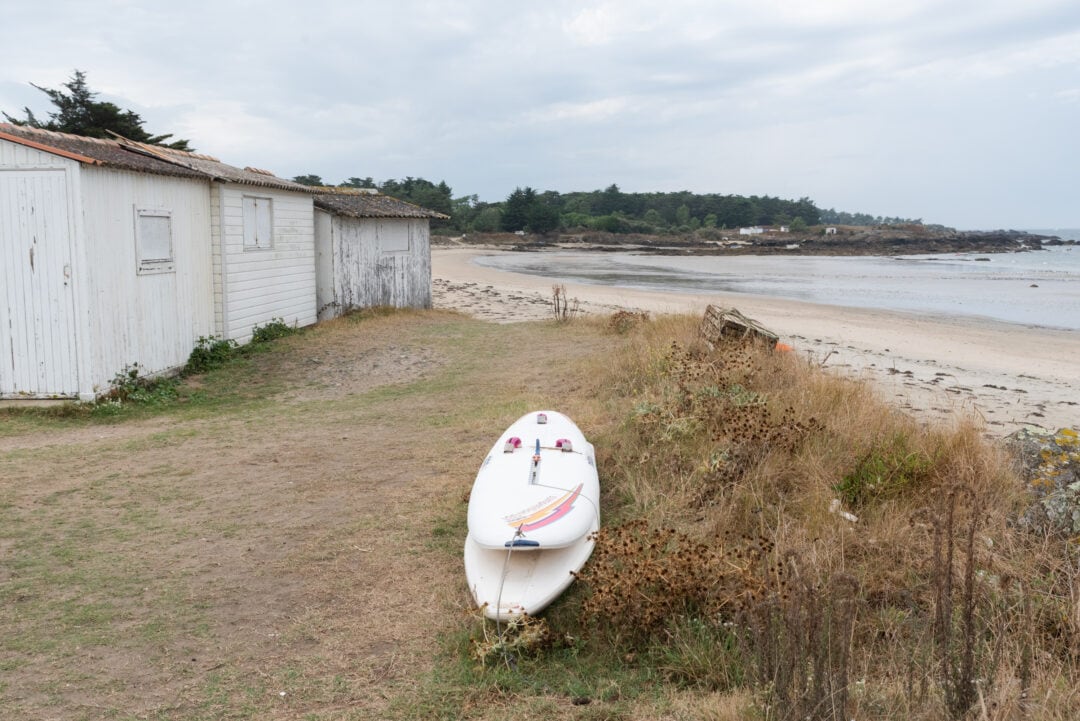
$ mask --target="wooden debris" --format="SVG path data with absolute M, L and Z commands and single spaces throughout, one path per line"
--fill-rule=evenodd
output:
M 719 308 L 713 305 L 708 305 L 705 311 L 699 331 L 701 337 L 712 350 L 722 341 L 746 339 L 748 338 L 765 343 L 771 348 L 776 347 L 779 339 L 777 334 L 766 328 L 756 321 L 745 316 L 735 308 Z

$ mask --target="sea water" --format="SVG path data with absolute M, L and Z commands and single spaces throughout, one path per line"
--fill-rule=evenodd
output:
M 662 256 L 631 253 L 571 252 L 507 253 L 477 258 L 479 264 L 502 270 L 544 276 L 554 280 L 650 290 L 701 294 L 726 293 L 758 295 L 843 306 L 893 310 L 942 316 L 976 316 L 1012 323 L 1080 331 L 1080 246 L 1066 246 L 1019 253 L 920 255 L 887 257 L 757 256 Z

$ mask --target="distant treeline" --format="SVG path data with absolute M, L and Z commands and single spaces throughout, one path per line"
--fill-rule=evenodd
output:
M 831 225 L 848 225 L 861 226 L 921 224 L 922 219 L 907 219 L 898 217 L 874 216 L 864 213 L 850 213 L 829 209 L 820 211 L 820 223 Z
M 765 226 L 785 225 L 796 231 L 820 224 L 874 225 L 916 223 L 921 221 L 898 218 L 885 218 L 819 209 L 809 197 L 789 200 L 768 196 L 745 196 L 680 192 L 625 193 L 615 183 L 602 190 L 578 192 L 537 191 L 530 187 L 516 188 L 503 202 L 481 202 L 476 195 L 453 197 L 452 188 L 444 181 L 434 183 L 423 178 L 390 179 L 378 184 L 371 178 L 352 177 L 338 185 L 342 187 L 374 188 L 385 194 L 449 215 L 451 220 L 433 222 L 433 228 L 459 232 L 509 232 L 524 231 L 536 233 L 589 230 L 623 233 L 657 234 L 686 233 L 708 228 L 729 229 L 758 225 Z M 294 181 L 310 185 L 325 185 L 318 175 L 295 176 Z

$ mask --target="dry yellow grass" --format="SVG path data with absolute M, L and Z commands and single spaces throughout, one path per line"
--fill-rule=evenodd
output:
M 781 614 L 789 596 L 823 613 L 833 613 L 826 590 L 835 579 L 851 578 L 859 588 L 843 682 L 849 711 L 866 718 L 938 718 L 947 711 L 955 718 L 1067 718 L 1059 686 L 1073 687 L 1078 656 L 1077 589 L 1068 539 L 1034 538 L 1013 523 L 1026 500 L 1010 458 L 983 435 L 976 419 L 959 417 L 951 427 L 928 427 L 888 406 L 865 384 L 837 377 L 794 355 L 732 346 L 709 352 L 696 339 L 697 319 L 670 316 L 635 328 L 617 355 L 596 370 L 610 379 L 608 409 L 624 423 L 602 440 L 612 518 L 645 520 L 654 530 L 671 524 L 712 548 L 754 536 L 769 540 L 772 570 L 755 577 L 755 583 L 774 583 L 771 594 L 753 596 L 756 602 L 778 603 Z M 658 608 L 669 615 L 677 608 L 737 627 L 743 617 L 722 602 L 730 579 L 718 574 L 713 595 Z M 594 592 L 604 595 L 609 584 L 625 595 L 627 559 L 593 572 Z M 657 627 L 641 629 L 646 609 L 626 610 L 641 633 L 629 635 L 636 644 L 661 642 Z M 654 589 L 661 580 L 652 566 L 635 565 L 644 588 Z M 699 570 L 672 556 L 667 572 L 692 574 Z M 802 648 L 805 664 L 816 664 L 812 651 Z M 620 622 L 592 614 L 599 624 Z

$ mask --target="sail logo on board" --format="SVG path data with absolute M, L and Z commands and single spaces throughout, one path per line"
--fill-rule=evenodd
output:
M 554 499 L 546 499 L 536 506 L 503 518 L 508 525 L 523 532 L 533 531 L 548 525 L 567 515 L 571 511 L 584 486 L 583 482 L 572 490 Z

